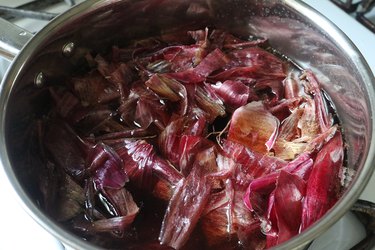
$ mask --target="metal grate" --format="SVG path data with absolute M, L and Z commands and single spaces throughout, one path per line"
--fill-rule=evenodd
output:
M 348 13 L 352 13 L 352 12 L 356 11 L 356 10 L 361 2 L 360 0 L 331 0 L 331 2 L 332 2 L 342 9 Z
M 375 0 L 363 0 L 361 4 L 357 10 L 356 15 L 356 19 L 365 26 L 373 32 L 375 33 L 375 12 L 373 11 L 375 4 Z
M 0 17 L 9 20 L 13 18 L 29 18 L 43 20 L 50 20 L 56 16 L 56 13 L 52 13 L 46 12 L 41 10 L 46 8 L 52 5 L 57 3 L 64 2 L 70 6 L 76 5 L 75 0 L 36 0 L 29 2 L 14 8 L 0 5 Z
M 331 0 L 331 3 L 332 2 L 345 11 L 349 14 L 352 15 L 362 24 L 374 33 L 375 33 L 375 13 L 371 11 L 375 5 L 375 0 Z

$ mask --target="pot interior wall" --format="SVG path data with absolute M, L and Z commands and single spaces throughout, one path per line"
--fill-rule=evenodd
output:
M 208 27 L 221 28 L 245 38 L 253 35 L 268 38 L 271 46 L 303 68 L 311 68 L 318 76 L 325 90 L 332 99 L 341 121 L 347 147 L 347 167 L 357 171 L 361 169 L 366 159 L 372 134 L 370 116 L 369 87 L 359 58 L 345 44 L 337 31 L 329 32 L 332 28 L 329 23 L 323 22 L 311 12 L 298 12 L 303 9 L 300 4 L 291 3 L 291 1 L 239 1 L 209 0 L 205 1 L 175 0 L 147 0 L 142 1 L 99 1 L 92 5 L 85 3 L 57 20 L 40 32 L 18 59 L 27 58 L 24 62 L 16 61 L 12 67 L 23 66 L 14 83 L 10 79 L 5 83 L 12 87 L 6 111 L 6 140 L 11 162 L 26 190 L 39 202 L 38 187 L 34 179 L 42 178 L 33 168 L 41 164 L 40 159 L 32 154 L 26 155 L 28 145 L 37 144 L 38 134 L 30 134 L 30 125 L 36 116 L 42 117 L 48 109 L 48 85 L 63 81 L 73 73 L 85 70 L 83 59 L 87 51 L 101 52 L 110 49 L 112 45 L 124 45 L 130 40 L 177 31 L 185 31 Z M 34 82 L 36 75 L 42 71 L 47 84 L 40 88 L 35 86 Z M 76 46 L 71 56 L 67 56 L 62 53 L 62 47 L 72 41 Z M 25 163 L 25 158 L 35 166 L 31 167 Z

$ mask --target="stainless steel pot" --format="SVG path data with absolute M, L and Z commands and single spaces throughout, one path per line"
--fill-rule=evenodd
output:
M 321 219 L 305 232 L 279 246 L 280 249 L 302 248 L 336 222 L 355 202 L 367 183 L 373 171 L 375 151 L 374 128 L 375 106 L 374 77 L 360 53 L 347 37 L 324 17 L 300 1 L 283 0 L 148 0 L 89 0 L 56 18 L 33 37 L 27 32 L 15 29 L 0 23 L 2 55 L 14 60 L 1 84 L 0 103 L 1 110 L 0 149 L 2 168 L 28 213 L 41 225 L 65 244 L 76 249 L 91 249 L 96 247 L 65 230 L 51 218 L 44 214 L 33 197 L 33 184 L 36 173 L 29 173 L 26 166 L 20 164 L 22 149 L 15 146 L 19 140 L 25 140 L 23 127 L 41 107 L 35 99 L 35 94 L 42 89 L 44 84 L 60 81 L 67 77 L 80 66 L 80 58 L 88 49 L 100 52 L 115 44 L 120 45 L 131 39 L 178 30 L 190 30 L 207 26 L 214 26 L 244 36 L 253 34 L 268 38 L 272 46 L 302 67 L 313 69 L 319 77 L 324 88 L 335 104 L 344 132 L 347 148 L 347 169 L 346 190 L 339 202 Z

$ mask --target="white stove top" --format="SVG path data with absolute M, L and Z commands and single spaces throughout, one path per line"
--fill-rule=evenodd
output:
M 5 177 L 0 170 L 0 196 L 3 201 L 8 201 L 0 206 L 0 214 L 2 217 L 0 221 L 0 249 L 9 250 L 7 249 L 18 250 L 30 249 L 51 250 L 55 250 L 64 249 L 63 245 L 41 227 L 29 216 L 24 211 L 17 201 L 13 192 Z M 327 0 L 303 0 L 331 20 L 351 39 L 365 57 L 372 71 L 375 72 L 375 55 L 372 48 L 375 41 L 375 35 L 361 25 L 352 17 Z M 347 212 L 347 215 L 337 223 L 325 234 L 319 238 L 311 245 L 309 249 L 319 250 L 320 249 L 350 249 L 357 242 L 364 238 L 365 234 L 365 230 L 353 214 Z M 16 24 L 25 28 L 32 32 L 36 31 L 47 23 L 44 21 L 34 21 L 20 20 Z M 375 202 L 375 194 L 371 191 L 375 189 L 375 173 L 366 189 L 359 198 Z M 0 5 L 5 5 L 11 7 L 15 7 L 30 1 L 31 0 L 0 0 Z M 69 7 L 63 2 L 45 11 L 58 13 L 65 10 Z M 1 74 L 1 65 L 5 61 L 0 61 L 0 76 Z M 352 236 L 347 239 L 347 235 Z M 349 229 L 347 226 L 349 222 Z M 82 0 L 76 2 L 82 2 Z

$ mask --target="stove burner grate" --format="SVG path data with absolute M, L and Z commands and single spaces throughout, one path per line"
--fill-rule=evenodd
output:
M 356 18 L 359 22 L 370 30 L 374 33 L 375 33 L 375 17 L 370 18 L 369 15 L 375 15 L 372 11 L 375 5 L 375 0 L 331 0 L 331 3 L 332 2 L 345 11 L 349 14 Z
M 41 20 L 50 20 L 54 18 L 57 14 L 55 13 L 51 13 L 40 10 L 57 3 L 64 1 L 70 6 L 72 6 L 76 4 L 75 0 L 35 0 L 28 3 L 19 6 L 15 8 L 0 5 L 0 17 L 5 19 L 10 20 L 14 18 L 29 18 Z

